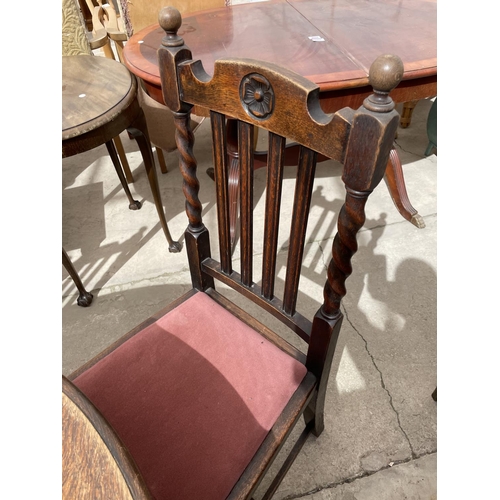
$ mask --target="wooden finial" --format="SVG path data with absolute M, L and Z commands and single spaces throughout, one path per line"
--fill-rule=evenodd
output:
M 179 36 L 177 34 L 178 29 L 182 26 L 182 18 L 180 12 L 176 8 L 169 6 L 161 9 L 158 18 L 159 24 L 166 33 L 161 42 L 163 46 L 170 47 L 176 47 L 184 44 L 184 40 Z
M 373 87 L 374 93 L 365 99 L 363 104 L 366 109 L 377 112 L 389 112 L 395 108 L 395 104 L 389 95 L 390 91 L 394 89 L 399 84 L 403 77 L 404 69 L 402 60 L 397 55 L 386 54 L 378 57 L 372 64 L 369 71 L 369 84 Z

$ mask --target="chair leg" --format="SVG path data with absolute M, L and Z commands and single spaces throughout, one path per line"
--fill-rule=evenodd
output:
M 102 48 L 104 53 L 107 58 L 115 60 L 115 56 L 111 46 L 110 43 L 109 38 L 107 42 L 104 46 L 103 44 Z
M 426 150 L 425 151 L 424 156 L 429 156 L 432 152 L 435 147 L 436 149 L 436 145 L 431 142 L 429 142 Z
M 414 101 L 412 101 L 404 103 L 402 112 L 400 120 L 400 126 L 403 128 L 408 128 L 411 123 L 412 114 L 415 107 L 418 102 L 418 100 Z
M 133 210 L 137 210 L 141 208 L 141 204 L 138 200 L 134 200 L 131 193 L 121 166 L 116 149 L 112 141 L 109 141 L 105 143 L 112 161 L 120 181 L 127 197 L 129 201 L 129 209 Z
M 115 46 L 117 53 L 119 61 L 123 63 L 123 50 L 124 46 L 122 41 L 118 40 L 114 40 Z
M 334 319 L 325 317 L 321 309 L 316 313 L 313 323 L 313 329 L 320 334 L 311 337 L 309 351 L 306 366 L 319 380 L 317 392 L 309 403 L 303 414 L 306 426 L 311 425 L 311 432 L 317 437 L 324 431 L 324 410 L 328 381 L 331 375 L 333 360 L 343 320 L 343 314 L 338 314 Z
M 181 243 L 172 239 L 166 220 L 161 197 L 151 144 L 147 133 L 147 129 L 144 115 L 142 111 L 132 125 L 128 127 L 128 131 L 137 142 L 142 155 L 148 179 L 161 225 L 167 240 L 170 253 L 177 253 L 181 251 L 182 247 Z
M 436 387 L 432 394 L 432 397 L 435 402 L 437 402 L 437 387 Z
M 288 456 L 267 490 L 261 500 L 270 500 L 273 496 L 277 490 L 291 466 L 294 462 L 299 453 L 306 441 L 313 428 L 313 422 L 307 424 L 305 428 L 297 440 L 290 453 Z
M 160 167 L 162 173 L 165 174 L 169 171 L 168 170 L 163 152 L 163 150 L 158 146 L 155 147 Z
M 79 296 L 77 299 L 77 304 L 82 307 L 87 307 L 91 304 L 93 299 L 93 295 L 86 291 L 80 278 L 76 270 L 70 260 L 64 248 L 62 248 L 62 262 L 67 271 L 74 282 L 79 292 Z
M 118 136 L 113 139 L 113 141 L 116 149 L 122 166 L 125 173 L 125 176 L 128 183 L 133 183 L 134 181 L 133 175 L 132 175 L 126 154 L 120 137 Z

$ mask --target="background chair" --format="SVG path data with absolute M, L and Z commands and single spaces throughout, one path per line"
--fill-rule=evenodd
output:
M 429 111 L 427 122 L 427 134 L 429 141 L 427 148 L 424 154 L 427 156 L 431 154 L 434 149 L 438 150 L 437 149 L 437 97 L 436 97 Z
M 319 89 L 308 80 L 276 66 L 252 60 L 218 60 L 212 80 L 205 74 L 200 61 L 194 61 L 177 32 L 182 20 L 177 10 L 167 7 L 160 12 L 160 24 L 166 32 L 159 54 L 164 100 L 175 113 L 177 140 L 189 223 L 185 236 L 193 289 L 154 315 L 67 378 L 81 391 L 86 406 L 95 406 L 115 431 L 137 465 L 144 483 L 154 498 L 197 499 L 250 498 L 291 431 L 303 415 L 306 424 L 303 431 L 263 498 L 271 498 L 310 433 L 320 435 L 324 427 L 324 405 L 327 382 L 342 321 L 341 301 L 346 292 L 345 281 L 351 273 L 351 258 L 357 248 L 356 235 L 363 224 L 365 202 L 383 177 L 400 118 L 388 93 L 397 85 L 403 73 L 401 60 L 394 56 L 379 57 L 370 68 L 370 81 L 375 91 L 358 111 L 346 108 L 332 115 L 323 114 L 319 102 Z M 324 289 L 324 302 L 311 320 L 298 312 L 300 273 L 318 153 L 342 162 L 346 196 L 339 218 Z M 211 109 L 220 261 L 212 258 L 209 233 L 203 223 L 190 122 L 190 109 L 193 104 Z M 253 125 L 269 131 L 269 159 L 261 281 L 255 282 L 253 274 Z M 286 137 L 301 145 L 292 213 L 283 295 L 277 293 L 276 260 Z M 227 150 L 225 115 L 236 119 L 239 132 L 241 263 L 239 271 L 234 268 L 230 243 Z M 305 354 L 260 322 L 259 307 L 273 316 L 305 342 Z M 221 282 L 251 302 L 253 307 L 244 310 L 216 290 L 216 282 Z
M 105 56 L 114 60 L 114 54 L 109 42 L 107 31 L 99 20 L 98 12 L 94 10 L 90 11 L 89 6 L 92 2 L 88 6 L 85 0 L 79 0 L 79 5 L 76 4 L 76 0 L 62 0 L 62 56 L 83 55 L 92 55 L 94 50 L 102 49 Z M 121 138 L 118 136 L 112 139 L 120 160 L 127 182 L 133 182 L 133 178 L 123 146 Z M 88 21 L 83 21 L 82 17 L 86 12 Z M 89 26 L 87 31 L 84 26 Z M 85 6 L 85 11 L 81 10 Z
M 415 101 L 410 101 L 403 103 L 403 107 L 401 113 L 400 124 L 401 128 L 407 128 L 410 126 L 413 113 L 413 111 L 418 102 L 418 100 L 413 100 Z
M 104 27 L 110 40 L 113 40 L 119 60 L 123 61 L 122 54 L 124 43 L 128 39 L 123 21 L 119 14 L 116 11 L 113 2 L 103 4 L 102 0 L 93 0 L 97 2 L 98 6 L 93 8 L 98 12 L 99 20 Z M 89 3 L 91 0 L 87 0 Z
M 97 39 L 96 30 L 100 37 L 103 31 L 107 36 L 107 46 L 102 44 L 106 57 L 115 58 L 108 41 L 113 40 L 119 61 L 124 63 L 122 52 L 127 39 L 135 32 L 139 31 L 142 27 L 157 23 L 157 13 L 164 6 L 164 2 L 150 0 L 146 1 L 123 2 L 121 6 L 123 15 L 117 12 L 112 2 L 103 4 L 102 0 L 79 0 L 82 13 L 87 12 L 87 17 L 91 17 L 92 31 L 89 35 L 93 41 Z M 175 150 L 175 129 L 171 111 L 165 106 L 157 102 L 149 96 L 143 84 L 139 80 L 138 85 L 138 95 L 139 103 L 145 114 L 151 143 L 155 148 L 160 168 L 162 173 L 168 173 L 164 152 L 170 153 Z M 187 2 L 180 2 L 179 7 L 182 11 L 216 7 L 225 5 L 223 0 L 192 0 Z M 125 158 L 125 160 L 120 156 L 128 182 L 133 182 L 133 178 Z M 193 115 L 192 120 L 193 133 L 202 122 L 204 118 Z M 97 48 L 98 44 L 96 40 L 92 48 Z M 119 152 L 120 143 L 116 147 Z

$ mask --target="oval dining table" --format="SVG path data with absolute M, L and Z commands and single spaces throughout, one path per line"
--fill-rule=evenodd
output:
M 206 72 L 212 75 L 215 59 L 235 57 L 260 59 L 284 66 L 319 85 L 321 105 L 325 113 L 334 112 L 344 107 L 358 108 L 372 91 L 368 78 L 370 64 L 381 54 L 397 54 L 405 64 L 402 82 L 390 93 L 393 100 L 400 104 L 437 96 L 437 31 L 436 0 L 268 0 L 196 12 L 183 17 L 182 25 L 178 32 L 192 52 L 195 59 L 200 59 Z M 131 72 L 143 80 L 148 93 L 158 102 L 163 103 L 157 56 L 157 50 L 165 33 L 157 23 L 133 35 L 126 44 L 123 52 L 124 62 Z M 392 198 L 401 215 L 418 227 L 425 227 L 425 223 L 408 199 L 400 160 L 394 147 L 386 171 L 385 180 Z M 195 109 L 194 114 L 203 114 L 203 110 Z

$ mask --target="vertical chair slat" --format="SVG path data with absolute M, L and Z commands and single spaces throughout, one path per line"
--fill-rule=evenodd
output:
M 254 126 L 245 122 L 238 121 L 238 150 L 240 166 L 240 209 L 241 259 L 241 276 L 243 284 L 250 287 L 253 279 L 252 275 L 253 253 L 253 178 L 254 166 L 253 162 L 254 142 Z
M 314 181 L 317 153 L 308 148 L 302 147 L 300 149 L 295 191 L 294 200 L 294 208 L 292 218 L 287 264 L 287 270 L 285 282 L 285 288 L 283 300 L 283 309 L 287 314 L 294 315 L 297 299 L 299 281 L 305 242 L 305 237 Z
M 280 207 L 283 176 L 285 147 L 286 139 L 283 137 L 269 132 L 267 185 L 266 198 L 266 216 L 264 234 L 263 268 L 262 277 L 262 295 L 268 299 L 272 299 L 274 295 L 274 285 L 276 270 L 276 259 L 278 239 Z
M 232 270 L 229 215 L 228 180 L 227 157 L 227 149 L 225 129 L 225 118 L 223 114 L 211 111 L 210 114 L 212 127 L 213 149 L 213 155 L 215 175 L 215 180 L 217 188 L 217 207 L 220 249 L 221 268 L 226 274 L 230 274 Z

